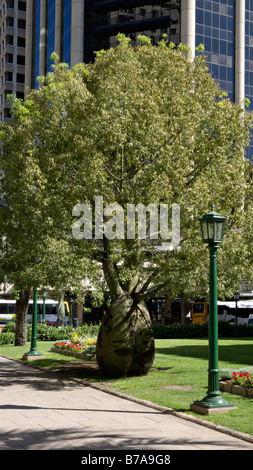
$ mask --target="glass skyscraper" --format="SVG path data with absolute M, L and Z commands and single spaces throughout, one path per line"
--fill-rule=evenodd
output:
M 71 27 L 72 5 L 72 1 L 70 0 L 64 0 L 63 7 L 63 42 L 62 49 L 63 47 L 62 58 L 63 62 L 65 62 L 71 64 Z
M 94 51 L 115 46 L 118 32 L 126 33 L 134 46 L 138 33 L 148 35 L 155 46 L 166 32 L 169 40 L 177 44 L 181 42 L 190 46 L 194 55 L 196 46 L 203 42 L 210 72 L 221 88 L 227 92 L 230 99 L 241 106 L 244 98 L 249 98 L 250 102 L 249 110 L 253 110 L 253 0 L 170 0 L 166 1 L 132 0 L 27 0 L 26 61 L 26 87 L 36 87 L 36 77 L 46 73 L 50 67 L 49 57 L 53 51 L 57 52 L 61 60 L 72 66 L 79 62 L 86 62 L 94 60 Z M 253 146 L 249 151 L 253 156 Z
M 235 100 L 234 78 L 235 56 L 235 0 L 214 1 L 196 0 L 196 44 L 204 44 L 205 50 L 212 75 L 220 84 L 223 89 L 226 90 L 231 100 Z

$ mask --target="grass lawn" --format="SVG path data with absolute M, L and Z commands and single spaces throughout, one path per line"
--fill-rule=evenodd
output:
M 228 413 L 214 414 L 209 416 L 197 415 L 190 411 L 190 405 L 193 401 L 202 399 L 206 395 L 208 379 L 208 339 L 162 339 L 156 341 L 156 357 L 151 372 L 146 376 L 107 380 L 101 376 L 99 371 L 91 368 L 81 367 L 82 362 L 78 359 L 60 355 L 50 351 L 53 342 L 37 342 L 37 348 L 46 358 L 37 360 L 35 364 L 52 369 L 62 368 L 67 374 L 95 382 L 103 382 L 103 385 L 128 395 L 130 395 L 197 416 L 215 423 L 253 435 L 253 400 L 225 393 L 221 394 L 226 400 L 231 402 L 238 408 Z M 224 339 L 219 339 L 219 369 L 231 369 L 235 371 L 243 367 L 253 366 L 253 339 L 240 338 Z M 0 349 L 0 354 L 21 359 L 23 354 L 29 351 L 30 345 L 23 347 L 15 347 L 11 345 L 2 345 Z

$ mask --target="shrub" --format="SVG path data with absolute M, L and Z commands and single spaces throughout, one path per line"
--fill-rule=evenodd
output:
M 14 344 L 15 340 L 15 334 L 11 332 L 2 332 L 0 335 L 0 345 L 10 344 Z
M 175 323 L 170 325 L 153 325 L 154 338 L 158 339 L 181 338 L 199 338 L 199 337 L 203 338 L 208 336 L 208 324 L 179 324 Z
M 2 329 L 2 333 L 13 332 L 13 333 L 15 332 L 15 328 L 16 324 L 15 322 L 10 322 L 6 324 Z
M 37 323 L 37 341 L 48 341 L 67 340 L 71 340 L 73 333 L 77 331 L 80 336 L 91 337 L 97 337 L 98 332 L 100 325 L 92 324 L 80 326 L 77 330 L 70 326 L 65 326 L 57 327 L 41 323 Z M 1 333 L 15 333 L 15 322 L 10 322 L 4 326 Z M 29 323 L 27 326 L 27 341 L 31 341 L 32 328 L 32 324 Z
M 187 324 L 179 324 L 175 323 L 170 325 L 159 325 L 153 324 L 153 330 L 155 339 L 185 338 L 204 338 L 208 337 L 208 323 L 200 324 L 189 323 Z M 237 325 L 226 322 L 219 322 L 218 329 L 219 337 L 253 337 L 253 326 L 245 324 L 239 324 Z

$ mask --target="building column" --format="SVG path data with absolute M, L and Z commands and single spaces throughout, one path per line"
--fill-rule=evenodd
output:
M 236 0 L 235 7 L 236 8 L 235 15 L 235 102 L 237 105 L 244 106 L 243 102 L 245 95 L 245 0 Z
M 71 32 L 71 67 L 79 63 L 83 62 L 84 58 L 84 4 L 84 0 L 72 0 L 72 9 Z
M 62 1 L 60 0 L 55 0 L 55 45 L 54 50 L 58 55 L 61 61 L 62 54 L 61 39 L 61 17 L 62 13 L 61 9 Z
M 191 49 L 191 57 L 194 58 L 195 56 L 195 35 L 196 13 L 196 0 L 181 0 L 181 43 L 190 47 Z
M 46 75 L 46 64 L 47 44 L 47 33 L 46 16 L 47 18 L 46 11 L 46 0 L 41 0 L 40 17 L 40 54 L 39 71 L 39 75 L 41 76 Z
M 26 48 L 25 71 L 25 95 L 28 93 L 27 88 L 31 89 L 32 85 L 32 70 L 33 62 L 32 64 L 33 46 L 33 0 L 27 0 L 26 3 Z

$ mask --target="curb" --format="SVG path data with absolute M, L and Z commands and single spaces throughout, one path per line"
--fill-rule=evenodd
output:
M 231 436 L 248 442 L 253 443 L 253 436 L 236 430 L 207 421 L 201 418 L 192 416 L 182 412 L 174 410 L 174 409 L 162 406 L 146 400 L 141 399 L 121 393 L 111 389 L 108 389 L 100 385 L 94 384 L 82 379 L 74 378 L 69 378 L 64 377 L 64 380 L 69 380 L 99 390 L 108 394 L 116 396 L 120 398 L 128 400 L 157 410 L 165 414 L 170 414 L 179 418 L 204 426 L 211 429 Z M 0 356 L 14 361 L 29 367 L 29 366 L 47 373 L 54 375 L 63 376 L 60 372 L 54 372 L 37 365 L 30 362 L 25 362 L 19 359 L 14 358 L 3 355 L 0 354 Z

